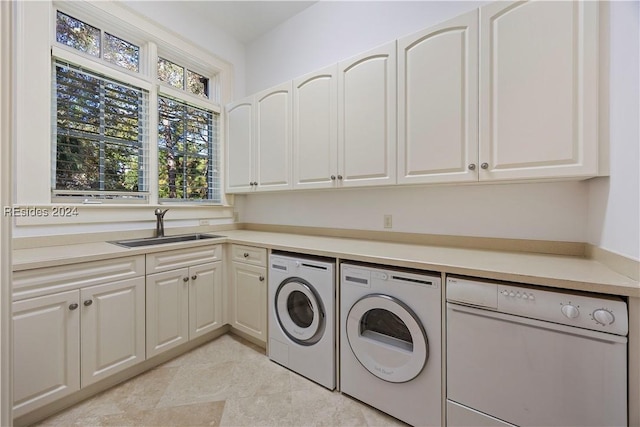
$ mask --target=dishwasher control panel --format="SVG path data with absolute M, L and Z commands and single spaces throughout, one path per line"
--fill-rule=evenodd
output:
M 628 317 L 627 304 L 623 299 L 618 297 L 561 290 L 556 291 L 515 284 L 496 283 L 457 277 L 447 277 L 447 301 L 486 308 L 500 312 L 541 320 L 625 336 L 628 334 Z

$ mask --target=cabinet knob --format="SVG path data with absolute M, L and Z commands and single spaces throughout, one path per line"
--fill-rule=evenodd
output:
M 198 276 L 194 274 L 194 275 L 191 276 L 192 281 L 193 280 L 196 280 Z
M 256 180 L 254 183 L 254 186 L 258 186 L 258 182 Z
M 186 277 L 183 277 L 183 282 L 187 282 L 189 281 L 189 277 L 188 276 L 184 276 Z
M 335 180 L 336 178 L 336 176 L 335 175 L 331 175 L 330 178 L 331 180 Z
M 250 257 L 249 256 L 249 253 L 246 252 L 242 255 L 246 258 Z
M 468 169 L 473 171 L 474 170 L 476 169 L 476 164 L 472 163 L 468 165 Z
M 92 305 L 93 301 L 90 299 L 88 300 L 86 300 L 83 302 L 84 306 L 88 306 L 87 307 L 91 305 Z
M 259 281 L 263 282 L 265 279 L 265 277 L 261 275 L 260 277 L 259 275 Z
M 486 163 L 482 163 L 481 166 L 481 168 L 486 170 L 486 168 L 487 170 L 489 166 L 488 163 L 484 162 Z
M 337 176 L 338 180 L 343 180 L 343 176 L 341 175 L 339 175 Z
M 71 303 L 73 304 L 70 304 L 68 308 L 70 309 L 68 310 L 74 310 L 78 308 L 80 306 L 76 303 Z

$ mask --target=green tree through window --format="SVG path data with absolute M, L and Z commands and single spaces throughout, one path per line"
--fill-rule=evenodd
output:
M 159 159 L 159 199 L 188 200 L 205 200 L 219 202 L 220 196 L 213 184 L 216 177 L 218 161 L 214 144 L 216 137 L 215 133 L 217 129 L 218 115 L 206 110 L 195 107 L 181 101 L 161 96 L 159 100 L 159 122 L 158 137 Z
M 143 143 L 144 127 L 144 106 L 146 102 L 146 93 L 139 89 L 106 79 L 99 75 L 82 71 L 67 64 L 55 63 L 55 89 L 57 106 L 55 188 L 59 193 L 64 190 L 85 191 L 97 191 L 134 192 L 145 191 L 144 177 L 141 171 L 145 157 Z

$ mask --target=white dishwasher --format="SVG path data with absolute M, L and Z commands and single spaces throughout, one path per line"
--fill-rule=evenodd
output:
M 447 426 L 627 426 L 627 350 L 628 316 L 626 302 L 621 298 L 596 294 L 574 292 L 453 277 L 448 277 L 446 285 L 447 311 Z

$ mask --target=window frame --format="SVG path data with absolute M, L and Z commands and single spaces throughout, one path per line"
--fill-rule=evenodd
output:
M 161 37 L 149 31 L 150 27 L 165 32 L 160 26 L 148 22 L 145 28 L 136 27 L 104 9 L 120 9 L 119 5 L 101 4 L 96 5 L 83 2 L 54 2 L 51 7 L 53 24 L 50 39 L 52 61 L 59 60 L 71 63 L 122 82 L 136 86 L 148 91 L 147 165 L 144 171 L 148 194 L 146 200 L 123 200 L 119 198 L 113 201 L 101 199 L 100 202 L 130 204 L 142 203 L 152 205 L 164 204 L 229 206 L 224 190 L 224 151 L 222 123 L 224 123 L 222 93 L 230 94 L 229 89 L 223 89 L 222 78 L 223 73 L 228 79 L 227 87 L 231 81 L 231 67 L 200 48 L 176 37 Z M 216 133 L 217 140 L 210 149 L 216 150 L 217 162 L 218 187 L 214 192 L 220 194 L 220 200 L 202 200 L 160 199 L 158 191 L 159 184 L 158 165 L 159 156 L 158 133 L 159 107 L 158 100 L 159 96 L 171 97 L 218 115 L 219 129 Z M 106 33 L 139 47 L 139 72 L 132 71 L 103 59 L 104 45 L 99 58 L 56 41 L 56 23 L 57 11 L 97 28 L 101 31 L 101 45 Z M 205 98 L 170 86 L 157 78 L 157 64 L 159 56 L 185 67 L 185 80 L 188 69 L 209 79 L 209 97 Z M 68 198 L 53 195 L 55 180 L 55 174 L 52 180 L 51 203 L 83 202 L 74 197 Z M 52 127 L 52 141 L 56 138 L 55 130 L 56 124 L 53 120 Z M 51 113 L 55 102 L 55 91 L 52 95 Z

